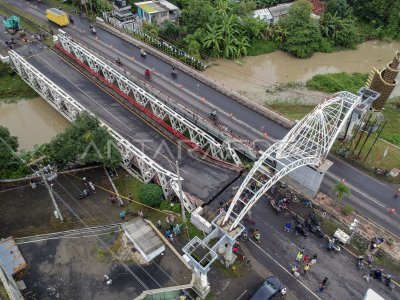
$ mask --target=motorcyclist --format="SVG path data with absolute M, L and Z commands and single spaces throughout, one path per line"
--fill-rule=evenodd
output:
M 374 272 L 374 277 L 379 280 L 382 280 L 382 269 L 375 269 Z
M 146 52 L 144 48 L 142 48 L 141 47 L 140 52 L 142 56 L 146 56 L 147 53 Z
M 122 64 L 120 58 L 118 57 L 116 61 L 117 64 L 120 65 Z
M 212 118 L 216 118 L 217 117 L 217 113 L 216 110 L 213 110 L 210 114 L 210 115 Z
M 72 25 L 74 22 L 74 21 L 70 15 L 69 16 L 69 20 Z
M 359 268 L 362 268 L 363 266 L 364 258 L 365 257 L 361 255 L 357 257 L 357 263 Z
M 327 250 L 330 251 L 331 251 L 335 242 L 336 241 L 332 238 L 328 238 L 328 243 Z
M 146 69 L 144 74 L 145 74 L 146 77 L 150 77 L 151 75 L 150 70 L 148 69 Z
M 92 27 L 91 31 L 94 35 L 96 32 L 96 31 L 94 27 Z

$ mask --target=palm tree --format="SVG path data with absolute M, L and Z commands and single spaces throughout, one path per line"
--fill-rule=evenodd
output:
M 240 38 L 236 39 L 236 57 L 240 57 L 239 58 L 243 55 L 246 56 L 247 54 L 247 50 L 250 46 L 249 41 L 248 43 L 248 38 L 245 36 L 241 36 Z
M 337 197 L 338 201 L 342 201 L 345 196 L 349 196 L 351 193 L 349 186 L 344 183 L 343 181 L 340 181 L 332 188 L 332 192 L 335 192 Z
M 237 43 L 237 39 L 232 37 L 228 37 L 225 41 L 225 47 L 223 51 L 224 53 L 224 57 L 227 58 L 235 58 L 237 53 L 237 49 L 236 45 Z
M 220 44 L 223 40 L 220 28 L 221 27 L 216 24 L 212 25 L 211 27 L 208 23 L 207 26 L 206 24 L 207 28 L 206 34 L 202 41 L 204 45 L 205 48 L 211 49 L 211 53 L 213 57 L 214 56 L 219 57 L 219 56 L 221 52 Z
M 331 13 L 326 13 L 321 20 L 320 24 L 322 33 L 325 36 L 329 38 L 335 39 L 336 35 L 336 33 L 341 26 L 342 26 L 343 21 L 344 20 L 339 17 L 338 18 L 337 13 L 336 13 L 332 15 Z

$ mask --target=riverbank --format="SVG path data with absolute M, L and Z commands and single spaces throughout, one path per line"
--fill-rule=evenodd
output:
M 33 98 L 38 97 L 38 94 L 27 84 L 23 81 L 21 77 L 14 72 L 9 65 L 0 62 L 0 102 L 10 103 L 18 101 L 18 99 L 29 99 Z

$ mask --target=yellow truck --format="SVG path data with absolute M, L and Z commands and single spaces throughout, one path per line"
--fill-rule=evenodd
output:
M 69 19 L 67 13 L 64 12 L 56 8 L 51 8 L 46 10 L 46 16 L 49 21 L 51 21 L 60 26 L 65 26 L 69 24 Z

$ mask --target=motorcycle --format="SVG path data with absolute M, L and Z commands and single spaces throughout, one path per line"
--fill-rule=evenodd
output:
M 218 120 L 216 119 L 218 118 L 215 110 L 209 113 L 209 117 L 214 120 Z
M 71 24 L 74 24 L 74 21 L 71 16 L 69 16 L 69 20 Z
M 171 72 L 171 74 L 175 79 L 177 76 L 177 72 L 175 68 L 173 68 Z
M 87 197 L 88 195 L 89 197 L 89 189 L 84 189 L 83 191 L 78 194 L 78 199 L 83 199 Z
M 120 67 L 122 67 L 122 63 L 118 58 L 116 61 L 116 64 Z
M 145 50 L 143 49 L 141 49 L 140 52 L 141 56 L 145 58 L 146 58 L 147 54 Z
M 329 238 L 328 236 L 328 243 L 327 250 L 329 251 L 340 252 L 341 250 L 341 249 L 337 242 L 335 238 Z
M 96 35 L 96 29 L 93 27 L 91 30 L 92 34 L 95 35 Z
M 151 77 L 151 73 L 149 69 L 146 69 L 144 74 L 146 77 L 146 78 L 150 79 Z
M 362 256 L 358 256 L 357 261 L 357 266 L 359 270 L 364 269 L 363 264 L 364 266 L 364 256 L 360 255 Z
M 394 286 L 394 284 L 392 280 L 391 281 L 392 275 L 383 275 L 383 279 L 385 286 L 386 286 L 391 290 L 393 290 Z
M 310 232 L 321 238 L 324 238 L 324 234 L 321 229 L 320 226 L 315 225 L 312 220 L 313 219 L 309 218 L 304 221 L 304 224 Z
M 287 200 L 288 199 L 282 199 L 277 202 L 273 199 L 272 200 L 271 198 L 270 203 L 274 210 L 278 211 L 276 212 L 282 212 L 280 211 L 284 210 L 288 209 Z

